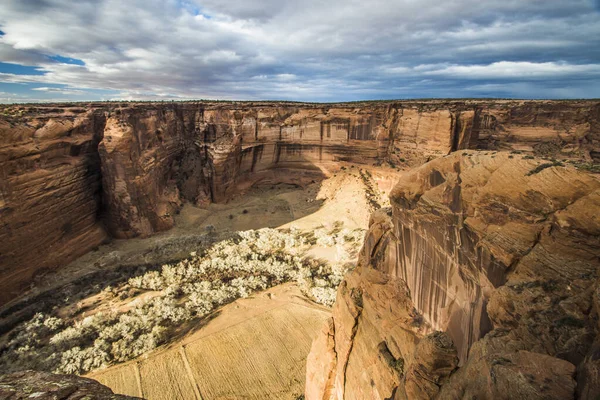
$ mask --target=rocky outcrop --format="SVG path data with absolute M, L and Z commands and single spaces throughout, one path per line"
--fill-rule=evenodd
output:
M 36 371 L 25 371 L 1 376 L 0 377 L 0 398 L 4 399 L 19 400 L 23 399 L 60 400 L 74 400 L 79 399 L 102 400 L 120 400 L 135 399 L 134 397 L 124 396 L 115 394 L 107 387 L 91 379 L 79 377 L 74 375 L 63 375 L 53 374 Z
M 373 214 L 358 265 L 341 284 L 331 320 L 313 344 L 307 368 L 307 399 L 389 398 L 406 399 L 451 398 L 572 398 L 577 394 L 582 398 L 595 398 L 600 392 L 595 339 L 598 333 L 597 282 L 600 263 L 600 181 L 594 177 L 558 163 L 507 153 L 462 151 L 430 162 L 402 176 L 391 195 L 392 209 L 379 211 Z M 317 375 L 335 379 L 315 379 Z
M 339 167 L 340 162 L 375 164 L 387 163 L 393 167 L 415 166 L 457 150 L 473 148 L 508 149 L 520 152 L 587 161 L 600 158 L 600 103 L 592 101 L 568 102 L 540 101 L 439 101 L 376 102 L 338 104 L 189 102 L 183 103 L 113 103 L 3 106 L 0 121 L 0 298 L 0 305 L 22 291 L 36 273 L 65 264 L 96 246 L 109 236 L 120 238 L 146 236 L 173 227 L 173 217 L 184 201 L 202 204 L 227 201 L 240 185 L 262 180 L 299 183 L 317 180 Z

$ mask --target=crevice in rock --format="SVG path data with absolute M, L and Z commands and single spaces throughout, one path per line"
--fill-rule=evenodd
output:
M 346 358 L 342 366 L 342 376 L 343 380 L 342 385 L 345 394 L 346 388 L 346 380 L 347 382 L 346 372 L 347 368 L 354 345 L 354 341 L 356 334 L 358 330 L 359 320 L 361 316 L 363 308 L 362 299 L 362 292 L 358 288 L 356 293 L 353 288 L 353 290 L 350 297 L 354 303 L 357 309 L 357 314 L 354 318 L 354 322 L 351 331 L 350 341 L 349 339 L 350 345 Z M 356 298 L 358 294 L 360 299 Z
M 458 150 L 459 139 L 459 135 L 461 127 L 460 119 L 461 111 L 456 111 L 451 113 L 452 122 L 451 125 L 451 133 L 452 131 L 451 140 L 451 144 L 450 153 Z

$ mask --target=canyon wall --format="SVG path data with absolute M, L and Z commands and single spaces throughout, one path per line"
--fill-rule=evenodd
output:
M 339 167 L 339 163 L 387 164 L 391 167 L 408 168 L 461 149 L 511 150 L 588 162 L 600 158 L 600 103 L 592 101 L 438 101 L 375 102 L 332 104 L 313 104 L 262 102 L 108 103 L 45 105 L 5 105 L 0 110 L 0 305 L 19 294 L 39 271 L 59 267 L 90 250 L 109 237 L 126 238 L 149 235 L 172 227 L 174 215 L 184 200 L 201 205 L 211 202 L 225 202 L 237 189 L 238 185 L 263 179 L 296 183 L 317 180 Z
M 37 272 L 46 268 L 56 268 L 84 254 L 107 238 L 98 215 L 101 203 L 101 182 L 100 159 L 97 149 L 102 137 L 105 120 L 104 112 L 75 107 L 69 108 L 45 109 L 39 113 L 32 111 L 32 118 L 22 122 L 11 120 L 0 120 L 0 304 L 14 298 L 32 279 Z
M 392 207 L 373 214 L 358 265 L 340 285 L 332 316 L 314 343 L 308 359 L 306 399 L 428 399 L 432 398 L 529 399 L 597 398 L 600 393 L 598 345 L 598 275 L 600 261 L 600 180 L 571 166 L 507 152 L 461 151 L 432 161 L 405 174 L 390 195 Z

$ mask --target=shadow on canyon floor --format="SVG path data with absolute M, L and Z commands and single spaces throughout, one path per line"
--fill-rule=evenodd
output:
M 213 203 L 204 209 L 186 203 L 176 217 L 174 228 L 148 238 L 114 239 L 86 254 L 58 271 L 49 271 L 37 276 L 30 293 L 0 309 L 0 334 L 7 332 L 19 322 L 29 318 L 38 312 L 49 312 L 67 299 L 72 303 L 99 293 L 108 287 L 118 285 L 143 272 L 160 268 L 163 264 L 177 262 L 187 257 L 194 249 L 204 248 L 217 241 L 227 239 L 239 231 L 283 226 L 319 210 L 325 200 L 317 198 L 323 182 L 316 177 L 304 187 L 292 184 L 261 181 L 241 190 L 226 203 Z
M 163 264 L 178 261 L 189 256 L 190 252 L 227 238 L 239 231 L 269 227 L 295 227 L 304 230 L 339 222 L 350 228 L 366 228 L 375 195 L 383 204 L 398 175 L 397 171 L 348 165 L 333 171 L 328 171 L 328 175 L 312 173 L 296 178 L 288 174 L 278 177 L 255 181 L 239 188 L 238 193 L 225 203 L 213 203 L 204 209 L 186 203 L 175 219 L 175 227 L 147 238 L 115 239 L 93 250 L 61 269 L 40 274 L 32 285 L 32 289 L 22 297 L 0 308 L 0 335 L 16 323 L 31 316 L 36 312 L 48 310 L 68 297 L 74 302 L 78 296 L 89 296 L 110 286 L 128 279 L 140 271 L 159 267 Z M 295 181 L 303 185 L 291 184 Z

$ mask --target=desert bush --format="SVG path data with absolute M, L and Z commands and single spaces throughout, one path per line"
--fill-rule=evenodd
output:
M 131 286 L 142 289 L 156 290 L 160 290 L 164 285 L 164 283 L 161 274 L 157 271 L 151 271 L 140 276 L 134 277 L 129 280 Z
M 119 287 L 112 287 L 110 292 L 126 298 L 131 293 L 157 292 L 145 300 L 136 299 L 128 303 L 127 311 L 94 314 L 85 318 L 73 321 L 39 313 L 30 320 L 20 325 L 12 332 L 10 340 L 0 348 L 0 371 L 7 372 L 26 368 L 51 370 L 58 373 L 83 373 L 137 357 L 161 345 L 181 323 L 206 316 L 218 307 L 241 297 L 248 297 L 254 292 L 285 282 L 296 281 L 303 292 L 317 302 L 329 306 L 335 302 L 336 290 L 349 266 L 348 260 L 355 256 L 355 250 L 347 250 L 362 240 L 363 231 L 343 229 L 339 223 L 331 230 L 322 227 L 309 234 L 293 229 L 285 231 L 264 229 L 240 232 L 233 238 L 216 243 L 207 249 L 191 253 L 189 258 L 176 263 L 163 265 L 158 269 L 142 272 Z M 333 265 L 305 257 L 306 251 L 315 243 L 324 246 L 336 247 L 339 262 Z
M 313 287 L 311 290 L 311 294 L 314 299 L 318 302 L 324 305 L 331 307 L 335 303 L 336 297 L 336 293 L 337 289 L 330 287 Z

